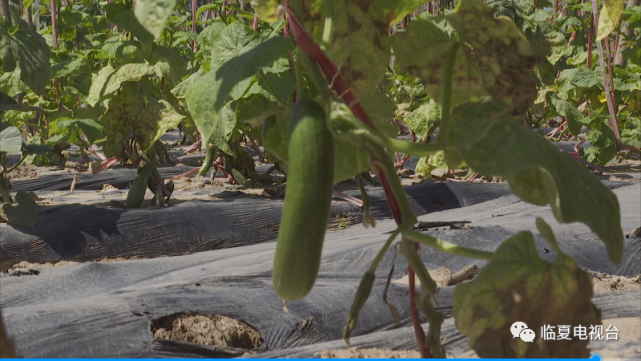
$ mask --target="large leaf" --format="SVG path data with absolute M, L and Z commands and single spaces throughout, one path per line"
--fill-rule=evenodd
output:
M 0 19 L 0 69 L 4 72 L 12 72 L 19 69 L 19 79 L 37 94 L 43 94 L 49 82 L 49 60 L 51 55 L 49 47 L 44 38 L 23 20 L 16 16 L 12 16 L 13 25 L 17 24 L 17 30 L 10 29 L 8 24 L 4 19 Z M 15 96 L 14 92 L 9 92 L 9 95 Z
M 115 70 L 109 65 L 102 68 L 97 75 L 92 76 L 92 84 L 88 96 L 86 100 L 89 105 L 94 106 L 103 98 L 113 94 L 119 89 L 123 82 L 134 81 L 140 81 L 144 76 L 154 74 L 156 70 L 147 63 L 128 63 Z
M 413 21 L 408 24 L 407 32 L 398 34 L 393 37 L 393 46 L 396 62 L 411 74 L 422 79 L 426 91 L 433 99 L 442 104 L 443 100 L 444 76 L 448 57 L 452 48 L 455 44 L 456 40 L 449 37 L 447 33 L 429 21 Z M 471 59 L 466 56 L 465 52 L 459 49 L 456 56 L 452 81 L 452 91 L 451 96 L 453 105 L 462 103 L 473 97 L 479 97 L 488 93 L 484 89 L 481 72 L 478 65 Z
M 617 26 L 621 17 L 621 15 L 625 5 L 625 0 L 603 0 L 603 6 L 599 14 L 599 20 L 597 33 L 597 37 L 596 41 L 601 41 L 611 33 Z
M 437 121 L 441 119 L 441 108 L 435 103 L 433 99 L 432 98 L 404 118 L 404 122 L 409 126 L 411 130 L 415 132 L 420 138 L 424 138 L 427 134 L 430 127 Z
M 14 126 L 7 126 L 1 128 L 0 135 L 0 152 L 4 152 L 8 154 L 18 154 L 21 152 L 22 142 L 22 136 L 19 129 Z M 2 126 L 8 123 L 0 123 Z
M 58 128 L 71 128 L 74 126 L 78 126 L 83 132 L 91 144 L 102 137 L 103 125 L 92 119 L 75 119 L 69 118 L 67 119 L 60 119 L 56 121 Z
M 178 84 L 187 73 L 187 62 L 180 54 L 168 47 L 158 45 L 154 43 L 150 60 L 150 63 L 154 68 L 158 77 L 163 77 L 173 85 Z
M 511 106 L 515 115 L 523 115 L 536 98 L 537 94 L 533 70 L 538 58 L 527 39 L 508 17 L 494 17 L 494 9 L 476 0 L 461 0 L 453 13 L 444 16 L 458 32 L 459 39 L 472 47 L 461 46 L 457 53 L 452 81 L 452 105 L 464 102 L 473 97 L 489 94 Z M 399 34 L 393 44 L 397 60 L 402 67 L 423 80 L 426 90 L 435 100 L 442 102 L 445 68 L 450 50 L 455 40 L 434 25 L 418 21 L 410 23 L 408 32 Z
M 76 75 L 88 71 L 90 73 L 87 61 L 85 58 L 75 58 L 75 59 L 55 64 L 51 68 L 54 77 L 65 77 L 71 75 Z
M 109 100 L 108 108 L 103 117 L 103 122 L 107 124 L 108 144 L 105 148 L 112 155 L 117 155 L 121 148 L 123 137 L 130 132 L 134 133 L 136 141 L 143 151 L 148 149 L 168 130 L 176 128 L 185 117 L 174 109 L 168 102 L 151 97 L 140 97 L 137 93 L 137 86 L 132 82 L 126 88 L 123 84 L 123 90 L 116 96 Z
M 590 353 L 587 347 L 589 341 L 573 337 L 571 341 L 546 341 L 537 336 L 531 344 L 513 336 L 511 328 L 514 323 L 522 322 L 538 336 L 545 325 L 568 325 L 572 327 L 602 324 L 600 311 L 590 301 L 593 294 L 591 278 L 570 257 L 560 254 L 557 262 L 551 264 L 539 259 L 532 232 L 520 232 L 500 245 L 489 263 L 474 280 L 458 285 L 455 290 L 453 307 L 458 330 L 467 337 L 470 345 L 481 358 L 588 358 Z M 557 248 L 549 227 L 539 227 L 546 238 L 550 237 L 553 248 Z
M 119 1 L 115 1 L 104 5 L 107 20 L 130 32 L 140 40 L 144 45 L 151 45 L 154 39 L 154 35 L 141 25 L 134 14 L 130 5 Z
M 224 28 L 214 42 L 211 51 L 212 61 L 212 65 L 220 65 L 231 59 L 236 57 L 253 49 L 260 43 L 260 38 L 257 33 L 247 26 L 241 21 L 237 21 Z M 284 44 L 287 39 L 281 38 L 280 44 Z M 269 48 L 262 47 L 263 52 Z
M 134 0 L 134 14 L 139 23 L 151 34 L 156 38 L 158 38 L 165 25 L 165 23 L 171 14 L 176 3 L 176 0 Z
M 274 37 L 239 55 L 230 59 L 216 69 L 213 65 L 211 71 L 194 80 L 188 87 L 185 93 L 187 106 L 197 125 L 204 139 L 208 139 L 215 133 L 222 134 L 220 112 L 223 108 L 233 87 L 240 82 L 253 76 L 262 68 L 272 66 L 274 62 L 289 52 L 294 45 L 289 39 Z
M 571 133 L 577 136 L 579 132 L 583 125 L 582 120 L 584 117 L 580 112 L 574 105 L 567 101 L 558 97 L 555 93 L 551 92 L 549 94 L 551 103 L 554 108 L 558 114 L 566 118 L 568 123 L 568 128 Z
M 516 121 L 509 113 L 509 107 L 489 97 L 485 97 L 478 102 L 469 102 L 454 109 L 452 113 L 451 127 L 445 134 L 439 134 L 448 144 L 461 154 L 467 164 L 476 171 L 482 174 L 501 176 L 507 179 L 513 192 L 526 202 L 541 205 L 550 204 L 556 218 L 560 223 L 581 222 L 589 226 L 601 239 L 605 243 L 610 259 L 617 264 L 621 261 L 623 249 L 623 235 L 620 224 L 620 211 L 618 201 L 615 195 L 583 166 L 569 155 L 561 152 L 544 138 Z

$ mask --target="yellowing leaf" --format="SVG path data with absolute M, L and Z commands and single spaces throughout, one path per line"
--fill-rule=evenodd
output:
M 603 0 L 603 6 L 599 14 L 599 20 L 597 34 L 597 41 L 600 41 L 607 37 L 614 30 L 618 24 L 624 7 L 624 0 Z
M 158 38 L 165 25 L 165 23 L 171 14 L 176 3 L 176 0 L 134 0 L 134 14 L 136 18 L 144 28 L 156 38 Z

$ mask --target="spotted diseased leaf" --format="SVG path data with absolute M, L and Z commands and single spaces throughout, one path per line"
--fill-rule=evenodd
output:
M 517 27 L 511 19 L 501 16 L 495 17 L 493 8 L 475 0 L 461 0 L 453 13 L 445 17 L 459 33 L 460 38 L 472 46 L 471 52 L 481 71 L 484 87 L 488 94 L 501 101 L 513 107 L 515 115 L 523 115 L 536 98 L 537 94 L 533 70 L 539 58 L 527 39 Z
M 45 39 L 21 18 L 13 14 L 12 21 L 15 27 L 17 24 L 17 29 L 12 29 L 4 19 L 0 19 L 0 70 L 4 73 L 12 73 L 18 76 L 13 82 L 18 79 L 37 94 L 43 94 L 49 82 L 49 76 L 50 72 L 49 61 L 51 54 L 50 49 Z M 19 88 L 14 86 L 8 87 L 3 86 L 3 90 L 12 96 L 16 95 L 16 91 L 20 92 Z
M 519 123 L 510 114 L 510 108 L 500 102 L 485 96 L 480 101 L 463 104 L 453 110 L 451 124 L 440 137 L 444 137 L 448 145 L 461 155 L 469 167 L 482 174 L 500 176 L 507 179 L 514 194 L 527 202 L 539 205 L 550 204 L 556 219 L 562 223 L 581 222 L 589 226 L 605 244 L 610 259 L 618 264 L 622 258 L 624 238 L 620 224 L 620 211 L 618 201 L 615 195 L 583 166 L 569 155 L 560 151 L 545 139 Z
M 535 78 L 533 71 L 538 58 L 529 42 L 512 21 L 506 17 L 495 17 L 493 8 L 475 0 L 461 0 L 453 13 L 446 15 L 445 19 L 457 30 L 459 39 L 465 43 L 457 51 L 452 82 L 452 104 L 456 105 L 475 97 L 490 95 L 513 107 L 513 115 L 523 115 L 537 97 Z M 416 21 L 410 23 L 407 33 L 402 33 L 395 37 L 393 47 L 398 63 L 405 69 L 422 80 L 428 94 L 441 104 L 443 97 L 443 89 L 445 69 L 450 51 L 456 40 L 452 38 L 431 22 Z
M 171 14 L 176 3 L 176 0 L 134 0 L 134 13 L 137 20 L 146 30 L 156 38 L 158 38 L 165 25 L 165 23 Z
M 562 254 L 555 263 L 550 264 L 539 258 L 532 233 L 528 232 L 520 232 L 504 242 L 496 251 L 489 263 L 474 280 L 458 285 L 455 290 L 453 307 L 458 330 L 468 337 L 468 342 L 481 358 L 587 358 L 591 354 L 587 347 L 589 341 L 574 337 L 569 340 L 544 340 L 538 335 L 530 344 L 511 334 L 511 326 L 516 322 L 524 322 L 537 336 L 545 325 L 567 325 L 571 327 L 601 324 L 601 312 L 591 302 L 593 291 L 590 276 L 578 266 L 574 260 Z M 550 237 L 551 229 L 538 227 L 543 230 L 545 237 Z
M 449 37 L 447 33 L 429 21 L 414 21 L 409 23 L 406 32 L 397 34 L 393 38 L 393 49 L 397 63 L 411 74 L 421 79 L 425 88 L 426 93 L 439 103 L 443 102 L 444 75 L 449 55 L 456 40 Z M 463 48 L 459 48 L 456 55 L 452 83 L 452 92 L 451 97 L 453 105 L 465 102 L 471 98 L 482 96 L 486 94 L 481 73 L 477 63 L 467 55 Z
M 150 97 L 141 97 L 138 93 L 136 83 L 126 83 L 119 94 L 109 100 L 108 108 L 102 118 L 102 122 L 106 125 L 106 131 L 108 138 L 105 150 L 108 156 L 116 156 L 122 151 L 122 141 L 128 133 L 132 133 L 136 142 L 144 152 L 151 147 L 155 142 L 170 129 L 175 129 L 185 117 L 179 113 L 166 101 Z
M 285 0 L 251 0 L 250 3 L 256 14 L 261 20 L 271 24 L 281 19 L 284 10 L 283 8 L 287 1 Z
M 429 100 L 411 113 L 403 120 L 418 137 L 422 139 L 426 137 L 429 129 L 433 124 L 441 119 L 441 110 L 440 108 L 433 99 L 429 99 Z
M 603 0 L 603 6 L 599 14 L 599 20 L 596 41 L 600 41 L 607 37 L 617 26 L 621 17 L 621 15 L 625 5 L 625 0 Z

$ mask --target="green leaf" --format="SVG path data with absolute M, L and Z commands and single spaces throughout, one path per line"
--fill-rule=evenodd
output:
M 0 217 L 7 221 L 10 224 L 28 227 L 34 227 L 36 222 L 37 210 L 37 206 L 31 195 L 23 191 L 21 191 L 16 194 L 14 204 L 6 202 L 0 205 Z
M 77 125 L 83 132 L 87 137 L 90 143 L 102 138 L 103 125 L 92 119 L 68 119 L 61 119 L 56 121 L 58 128 L 70 128 Z
M 92 84 L 88 95 L 86 101 L 90 106 L 95 107 L 100 100 L 102 98 L 109 81 L 115 71 L 115 70 L 110 64 L 100 69 L 100 71 L 92 76 Z
M 120 87 L 123 82 L 137 81 L 141 80 L 144 76 L 154 74 L 155 69 L 148 64 L 144 63 L 128 63 L 115 70 L 109 65 L 102 68 L 98 74 L 92 77 L 92 84 L 88 96 L 86 100 L 89 105 L 94 106 L 103 98 L 115 93 Z
M 158 77 L 163 77 L 173 85 L 178 84 L 187 73 L 187 61 L 177 52 L 170 48 L 154 44 L 152 48 L 150 63 L 155 69 Z
M 16 67 L 14 71 L 5 73 L 0 76 L 0 91 L 6 92 L 9 96 L 15 96 L 20 93 L 27 92 L 29 88 L 21 79 L 21 69 Z
M 334 103 L 329 122 L 334 135 L 334 183 L 349 179 L 366 170 L 371 168 L 370 156 L 369 153 L 362 143 L 354 143 L 349 138 L 341 137 L 341 133 L 340 124 L 342 119 L 351 119 L 351 122 L 358 122 L 348 106 L 342 103 Z
M 515 195 L 528 202 L 539 205 L 550 204 L 556 218 L 560 223 L 581 222 L 589 226 L 605 244 L 610 259 L 617 264 L 621 261 L 623 249 L 623 235 L 620 225 L 620 211 L 618 201 L 615 195 L 583 166 L 569 155 L 561 152 L 544 138 L 517 122 L 509 113 L 509 107 L 491 98 L 483 98 L 480 102 L 463 104 L 453 110 L 450 130 L 446 133 L 438 136 L 445 138 L 447 144 L 458 151 L 470 167 L 481 174 L 501 176 L 507 179 Z
M 601 312 L 590 302 L 593 295 L 591 278 L 569 257 L 560 254 L 557 262 L 551 264 L 539 259 L 532 232 L 520 232 L 500 245 L 489 263 L 474 280 L 459 285 L 455 288 L 453 309 L 458 330 L 468 337 L 469 344 L 481 358 L 552 358 L 589 357 L 590 351 L 586 348 L 590 340 L 580 340 L 575 337 L 570 341 L 545 342 L 538 337 L 531 343 L 524 342 L 518 337 L 514 337 L 510 331 L 512 325 L 516 322 L 524 322 L 537 336 L 544 325 L 568 325 L 572 327 L 601 324 Z M 548 226 L 544 231 L 546 238 L 552 236 Z
M 107 20 L 115 24 L 119 27 L 131 32 L 135 36 L 145 45 L 151 45 L 155 37 L 144 27 L 140 24 L 133 12 L 130 4 L 115 1 L 104 5 Z
M 76 75 L 88 69 L 87 62 L 85 58 L 78 58 L 56 64 L 50 67 L 54 77 L 65 77 L 71 75 Z
M 617 26 L 621 17 L 621 15 L 625 5 L 625 0 L 603 0 L 603 6 L 599 14 L 599 20 L 596 41 L 600 41 L 607 37 Z
M 219 22 L 215 22 L 207 26 L 203 31 L 198 34 L 197 39 L 197 44 L 201 47 L 201 51 L 205 53 L 207 59 L 211 59 L 211 51 L 214 44 L 221 33 L 226 27 L 226 24 L 221 21 Z
M 0 131 L 0 152 L 11 154 L 17 154 L 21 153 L 22 141 L 22 136 L 19 129 L 14 126 L 8 126 Z M 6 124 L 5 122 L 1 124 Z
M 291 114 L 290 112 L 284 112 L 266 119 L 262 126 L 261 133 L 262 144 L 268 153 L 276 157 L 278 161 L 286 162 L 288 153 L 288 137 L 289 125 Z
M 12 72 L 19 77 L 19 79 L 38 95 L 43 94 L 49 82 L 49 60 L 51 56 L 50 49 L 44 38 L 23 20 L 16 16 L 12 17 L 13 24 L 17 24 L 17 30 L 9 29 L 7 21 L 0 21 L 0 69 L 3 72 Z M 17 94 L 8 90 L 9 95 L 13 96 Z M 15 79 L 11 82 L 15 85 Z
M 584 117 L 575 106 L 567 101 L 562 99 L 555 93 L 550 92 L 549 94 L 550 96 L 551 104 L 555 109 L 558 114 L 566 118 L 568 122 L 568 128 L 570 132 L 574 135 L 578 135 L 583 125 L 582 120 Z
M 128 62 L 133 60 L 139 58 L 140 54 L 140 48 L 141 44 L 137 41 L 121 41 L 117 38 L 111 38 L 102 46 L 102 50 L 105 55 L 110 59 L 114 59 L 120 62 Z
M 176 3 L 176 0 L 136 0 L 134 3 L 134 14 L 139 23 L 151 34 L 157 39 L 165 26 L 165 23 L 171 14 Z
M 187 106 L 204 139 L 209 139 L 215 133 L 222 134 L 219 113 L 227 100 L 230 93 L 234 86 L 244 80 L 253 76 L 262 68 L 271 66 L 279 58 L 286 55 L 293 46 L 292 42 L 286 38 L 274 37 L 256 46 L 229 60 L 216 69 L 213 65 L 211 71 L 196 79 L 188 87 L 185 93 Z
M 220 65 L 231 59 L 236 57 L 253 49 L 260 43 L 260 39 L 257 33 L 240 21 L 237 21 L 224 28 L 214 42 L 211 51 L 212 61 L 212 65 Z M 280 37 L 280 41 L 274 44 L 280 44 L 291 43 L 291 41 Z M 263 47 L 262 50 L 267 50 L 268 48 Z M 262 57 L 254 53 L 258 58 Z M 260 61 L 260 59 L 256 59 L 255 61 Z M 271 66 L 270 64 L 264 66 Z
M 441 120 L 441 110 L 440 108 L 433 99 L 429 99 L 429 100 L 411 113 L 403 120 L 409 127 L 413 131 L 422 139 L 426 137 L 429 129 L 435 122 Z

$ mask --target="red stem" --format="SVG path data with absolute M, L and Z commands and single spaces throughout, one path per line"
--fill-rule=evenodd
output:
M 198 6 L 197 4 L 197 0 L 192 0 L 192 33 L 195 34 L 196 34 L 196 14 Z M 195 41 L 192 41 L 191 48 L 192 52 L 196 51 L 195 50 Z
M 612 105 L 616 113 L 617 108 L 615 94 L 615 89 L 613 79 L 613 71 L 611 62 L 613 54 L 610 52 L 610 48 L 609 44 L 610 42 L 608 38 L 606 38 L 605 41 L 607 57 L 608 67 L 608 76 L 609 74 L 611 97 Z

